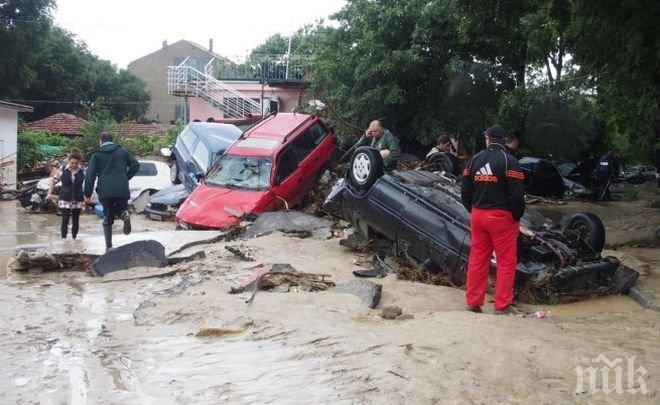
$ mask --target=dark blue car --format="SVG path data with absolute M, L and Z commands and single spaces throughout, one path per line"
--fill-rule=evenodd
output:
M 200 179 L 203 178 L 216 161 L 234 141 L 238 139 L 242 132 L 238 127 L 228 124 L 194 122 L 188 124 L 178 136 L 172 149 L 170 178 L 173 184 L 183 184 L 190 193 L 197 185 Z

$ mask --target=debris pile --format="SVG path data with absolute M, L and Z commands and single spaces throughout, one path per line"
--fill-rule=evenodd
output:
M 98 256 L 79 253 L 50 254 L 42 250 L 35 251 L 21 250 L 15 258 L 11 259 L 7 265 L 8 270 L 25 272 L 38 273 L 50 271 L 88 271 L 91 267 L 92 263 Z
M 231 294 L 237 294 L 252 290 L 252 295 L 246 302 L 251 302 L 258 291 L 273 291 L 282 292 L 303 291 L 308 292 L 323 291 L 335 285 L 335 283 L 326 279 L 329 275 L 300 272 L 295 269 L 289 264 L 274 264 L 269 267 L 261 265 L 254 268 L 255 272 L 244 284 L 238 287 L 232 287 L 229 292 Z

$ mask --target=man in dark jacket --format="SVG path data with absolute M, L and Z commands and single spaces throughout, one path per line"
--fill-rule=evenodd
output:
M 599 186 L 599 192 L 597 197 L 598 201 L 610 199 L 609 188 L 611 184 L 611 180 L 615 173 L 615 164 L 613 152 L 609 151 L 600 158 L 596 170 L 596 174 Z
M 487 148 L 473 157 L 464 171 L 461 190 L 463 204 L 471 214 L 471 242 L 466 285 L 466 299 L 468 310 L 480 313 L 488 283 L 488 277 L 493 250 L 495 251 L 497 266 L 497 276 L 494 297 L 495 314 L 502 314 L 510 312 L 510 305 L 513 300 L 513 287 L 517 262 L 517 242 L 519 230 L 519 221 L 524 212 L 524 176 L 517 161 L 504 144 L 507 134 L 503 127 L 495 125 L 486 130 L 485 135 Z
M 368 146 L 375 148 L 379 151 L 383 160 L 384 168 L 387 172 L 396 169 L 396 168 L 401 151 L 398 138 L 390 131 L 382 126 L 382 122 L 378 120 L 373 120 L 363 136 L 358 141 L 355 147 Z
M 112 247 L 112 227 L 115 217 L 121 218 L 124 223 L 123 231 L 127 236 L 131 231 L 130 216 L 128 210 L 128 199 L 130 198 L 129 181 L 137 172 L 139 168 L 139 163 L 132 154 L 114 143 L 110 134 L 102 132 L 99 139 L 100 147 L 93 154 L 86 173 L 84 192 L 87 202 L 91 203 L 91 196 L 94 188 L 94 184 L 98 178 L 96 190 L 104 211 L 103 228 L 107 250 Z

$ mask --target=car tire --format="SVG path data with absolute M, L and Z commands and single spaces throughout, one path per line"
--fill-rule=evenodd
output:
M 431 171 L 437 171 L 441 172 L 443 171 L 450 174 L 456 174 L 456 166 L 452 160 L 447 154 L 442 152 L 438 152 L 430 156 L 427 160 L 428 166 Z
M 603 224 L 599 217 L 591 213 L 576 213 L 568 219 L 564 232 L 577 236 L 578 236 L 582 243 L 579 244 L 583 251 L 590 253 L 600 253 L 603 249 L 605 245 L 605 229 Z
M 382 157 L 377 149 L 369 147 L 359 147 L 354 152 L 350 162 L 348 176 L 350 184 L 359 192 L 365 192 L 371 188 L 378 178 L 382 176 L 384 172 L 384 167 Z
M 172 183 L 172 184 L 177 185 L 181 183 L 181 181 L 179 177 L 179 168 L 178 164 L 176 160 L 173 160 L 171 165 L 170 168 L 170 179 Z

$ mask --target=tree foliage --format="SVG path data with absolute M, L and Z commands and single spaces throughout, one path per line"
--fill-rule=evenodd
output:
M 116 66 L 90 53 L 84 43 L 76 39 L 74 35 L 52 24 L 50 13 L 55 2 L 49 0 L 12 0 L 0 3 L 0 72 L 0 99 L 18 100 L 35 106 L 35 111 L 27 118 L 37 119 L 59 112 L 74 112 L 84 106 L 103 105 L 118 120 L 129 118 L 136 119 L 142 116 L 148 107 L 150 96 L 143 81 L 125 70 L 118 70 Z
M 384 118 L 386 125 L 404 139 L 430 145 L 439 129 L 461 136 L 469 147 L 479 147 L 482 129 L 495 122 L 502 122 L 521 135 L 527 147 L 537 153 L 579 159 L 612 147 L 629 157 L 646 160 L 658 140 L 660 76 L 657 16 L 660 12 L 660 3 L 649 0 L 617 2 L 608 0 L 598 4 L 584 0 L 348 0 L 343 9 L 331 17 L 335 25 L 310 27 L 297 41 L 307 45 L 306 50 L 314 54 L 312 85 L 314 96 L 327 101 L 342 120 L 362 129 L 371 119 Z M 285 51 L 286 37 L 271 37 L 261 49 Z M 345 138 L 355 138 L 359 131 L 353 129 L 340 131 Z

